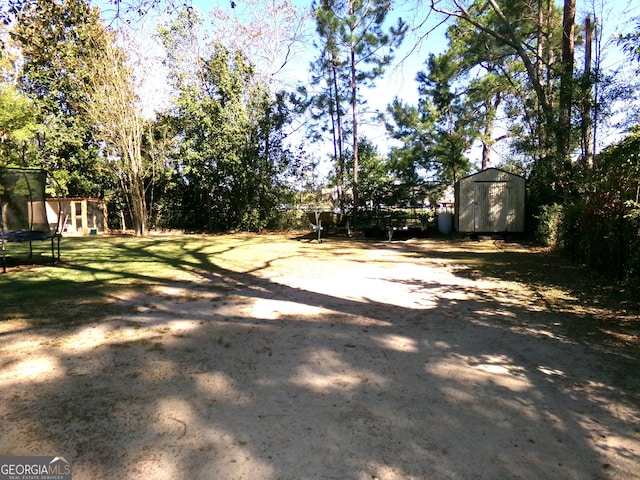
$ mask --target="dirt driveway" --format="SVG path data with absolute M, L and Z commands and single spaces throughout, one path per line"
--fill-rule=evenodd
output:
M 34 328 L 18 322 L 0 323 L 0 454 L 66 455 L 72 459 L 75 479 L 528 479 L 640 479 L 640 414 L 638 337 L 616 333 L 621 343 L 613 344 L 593 336 L 594 329 L 578 327 L 618 315 L 583 303 L 557 285 L 528 285 L 517 271 L 504 279 L 493 278 L 483 266 L 525 258 L 543 269 L 560 268 L 553 259 L 504 244 L 426 240 L 363 243 L 336 238 L 322 243 L 281 235 L 257 236 L 238 235 L 232 247 L 202 260 L 210 267 L 157 285 L 149 295 L 132 291 L 111 301 L 128 307 L 107 319 L 68 328 L 50 326 Z

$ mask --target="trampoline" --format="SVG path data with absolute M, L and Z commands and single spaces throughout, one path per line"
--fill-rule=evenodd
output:
M 60 217 L 51 225 L 47 216 L 46 197 L 47 171 L 39 169 L 33 169 L 0 167 L 0 235 L 2 258 L 2 270 L 5 274 L 7 268 L 6 255 L 6 248 L 8 243 L 17 242 L 29 242 L 29 258 L 33 257 L 33 241 L 51 240 L 51 263 L 55 266 L 55 261 L 60 258 L 60 244 L 61 234 L 59 230 Z

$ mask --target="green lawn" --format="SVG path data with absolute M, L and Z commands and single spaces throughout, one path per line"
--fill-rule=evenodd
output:
M 28 261 L 28 244 L 8 244 L 9 265 L 8 272 L 0 277 L 0 297 L 3 306 L 0 315 L 1 320 L 24 320 L 35 323 L 75 323 L 74 316 L 69 314 L 75 309 L 82 308 L 84 313 L 83 318 L 94 309 L 94 319 L 113 313 L 118 304 L 109 300 L 133 289 L 141 294 L 152 285 L 173 280 L 212 267 L 202 260 L 216 253 L 216 248 L 223 248 L 224 241 L 212 242 L 213 237 L 220 240 L 224 237 L 183 236 L 138 238 L 125 236 L 63 237 L 61 245 L 61 261 L 54 266 L 49 265 L 50 258 L 49 243 L 34 245 L 34 260 Z

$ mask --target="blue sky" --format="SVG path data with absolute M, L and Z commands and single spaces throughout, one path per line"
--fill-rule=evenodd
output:
M 388 69 L 384 79 L 378 82 L 379 88 L 367 96 L 371 104 L 370 108 L 384 110 L 387 104 L 393 100 L 394 96 L 398 95 L 409 100 L 417 100 L 416 86 L 414 80 L 417 72 L 421 67 L 428 53 L 442 51 L 445 46 L 442 28 L 439 33 L 431 35 L 428 41 L 424 42 L 410 54 L 410 50 L 414 47 L 415 37 L 408 37 L 401 49 L 397 52 L 395 64 Z M 308 78 L 309 64 L 316 54 L 310 40 L 291 60 L 287 74 L 303 82 Z M 236 7 L 232 9 L 230 0 L 192 0 L 192 5 L 203 13 L 207 13 L 217 6 L 232 15 L 240 17 L 247 14 L 247 2 L 240 0 L 234 0 Z M 416 14 L 406 9 L 395 8 L 389 18 L 393 24 L 398 16 L 407 17 Z M 293 0 L 294 5 L 302 9 L 310 9 L 311 0 Z M 314 33 L 314 23 L 310 21 L 307 26 L 310 36 Z M 426 11 L 418 13 L 426 16 Z

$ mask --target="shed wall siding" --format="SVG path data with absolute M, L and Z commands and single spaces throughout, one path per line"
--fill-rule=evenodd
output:
M 501 232 L 524 232 L 524 206 L 525 184 L 524 178 L 496 169 L 488 169 L 460 180 L 456 188 L 456 219 L 455 223 L 457 231 L 462 233 Z

